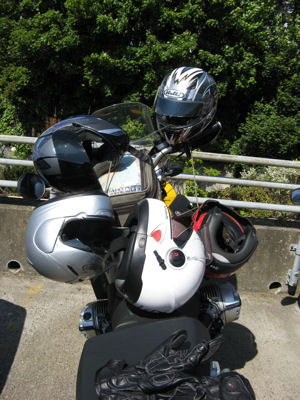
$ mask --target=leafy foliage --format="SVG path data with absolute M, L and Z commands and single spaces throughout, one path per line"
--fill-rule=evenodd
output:
M 26 130 L 42 130 L 46 118 L 53 115 L 62 118 L 77 114 L 93 111 L 107 105 L 127 100 L 153 103 L 156 90 L 163 77 L 167 72 L 180 65 L 200 66 L 211 73 L 217 80 L 220 98 L 218 116 L 223 125 L 223 133 L 215 144 L 219 150 L 228 151 L 235 140 L 248 135 L 245 124 L 237 130 L 249 112 L 258 112 L 252 107 L 256 101 L 271 106 L 274 99 L 284 116 L 289 117 L 284 124 L 285 130 L 290 131 L 295 128 L 295 120 L 297 90 L 294 83 L 299 79 L 297 59 L 298 53 L 299 18 L 295 1 L 275 2 L 271 0 L 142 0 L 104 0 L 100 2 L 89 0 L 38 0 L 2 0 L 0 8 L 1 13 L 0 26 L 1 41 L 0 48 L 0 89 L 3 96 L 11 101 L 17 108 L 19 118 Z M 237 142 L 231 150 L 248 151 L 244 143 Z M 286 156 L 288 150 L 286 144 L 278 152 L 280 157 Z M 265 111 L 275 124 L 266 107 Z
M 219 99 L 217 117 L 222 123 L 224 129 L 212 145 L 214 151 L 278 158 L 294 158 L 299 156 L 299 20 L 299 4 L 293 0 L 276 1 L 271 0 L 128 0 L 2 0 L 0 4 L 0 130 L 6 134 L 26 134 L 44 131 L 47 118 L 54 117 L 58 120 L 74 115 L 89 113 L 111 104 L 126 101 L 140 101 L 152 106 L 157 88 L 165 74 L 179 66 L 186 65 L 202 67 L 214 77 L 218 85 Z M 26 156 L 27 148 L 19 148 L 19 153 Z M 128 124 L 128 129 L 133 131 L 137 128 Z
M 243 170 L 240 175 L 242 179 L 250 179 L 264 181 L 268 181 L 282 183 L 291 183 L 296 184 L 300 183 L 300 171 L 296 169 L 291 168 L 277 167 L 270 166 L 266 167 L 265 166 L 255 167 L 248 167 Z
M 21 136 L 25 134 L 24 128 L 21 123 L 18 119 L 16 108 L 13 104 L 6 99 L 0 99 L 0 109 L 1 113 L 0 120 L 0 135 L 8 135 Z M 21 158 L 26 158 L 31 152 L 31 148 L 29 145 L 21 144 L 15 144 L 13 152 Z M 5 150 L 8 146 L 3 144 L 0 150 L 0 157 L 3 157 Z
M 235 142 L 231 148 L 231 152 L 235 154 L 241 154 L 251 156 L 288 159 L 297 157 L 300 152 L 300 112 L 293 116 L 286 116 L 281 114 L 277 111 L 276 106 L 268 104 L 256 103 L 253 110 L 246 119 L 245 123 L 240 125 L 239 130 L 242 134 L 240 138 Z
M 226 199 L 243 201 L 252 202 L 259 202 L 273 204 L 271 203 L 280 204 L 292 204 L 290 200 L 290 191 L 286 190 L 277 190 L 265 188 L 257 187 L 253 188 L 249 187 L 234 186 L 232 187 L 213 192 L 210 192 L 210 196 L 219 199 Z M 278 211 L 270 210 L 248 209 L 244 209 L 239 209 L 239 212 L 244 216 L 258 218 L 277 218 L 279 219 L 289 217 L 288 213 Z
M 18 119 L 16 111 L 16 107 L 10 102 L 6 99 L 1 99 L 0 97 L 0 109 L 1 113 L 0 118 L 0 134 L 2 135 L 6 134 L 7 135 L 18 135 L 16 136 L 23 135 L 25 133 L 23 128 L 22 125 Z
M 210 192 L 211 197 L 243 201 L 269 203 L 267 204 L 292 204 L 290 198 L 290 191 L 283 189 L 273 189 L 257 187 L 251 187 L 231 186 L 228 188 L 219 190 L 219 191 Z M 300 174 L 297 169 L 278 167 L 269 167 L 260 166 L 258 167 L 247 167 L 241 171 L 240 178 L 245 179 L 261 181 L 267 181 L 283 183 L 300 183 Z M 251 209 L 242 209 L 241 214 L 245 216 L 259 218 L 283 218 L 290 217 L 289 213 L 284 212 L 263 210 Z

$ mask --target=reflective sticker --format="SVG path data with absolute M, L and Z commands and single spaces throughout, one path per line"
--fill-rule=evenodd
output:
M 157 230 L 153 232 L 152 231 L 151 235 L 158 243 L 161 239 L 161 235 L 162 236 L 161 230 Z

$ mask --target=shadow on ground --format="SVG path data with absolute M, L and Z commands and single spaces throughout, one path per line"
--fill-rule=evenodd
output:
M 0 395 L 2 391 L 6 382 L 7 378 L 15 357 L 21 337 L 23 329 L 26 316 L 26 310 L 22 307 L 1 299 L 0 300 Z
M 284 306 L 288 306 L 293 304 L 298 303 L 299 308 L 300 306 L 300 294 L 297 299 L 297 297 L 295 297 L 287 296 L 282 299 L 281 301 L 281 305 Z
M 242 325 L 236 322 L 227 324 L 224 330 L 223 341 L 217 352 L 212 356 L 211 360 L 202 364 L 197 371 L 197 374 L 205 375 L 209 375 L 210 371 L 210 361 L 218 361 L 220 365 L 221 370 L 227 368 L 231 370 L 235 370 L 243 368 L 247 362 L 253 359 L 258 353 L 254 335 L 249 329 Z

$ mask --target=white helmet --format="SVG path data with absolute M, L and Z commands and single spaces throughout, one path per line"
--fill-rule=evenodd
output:
M 26 233 L 26 244 L 27 260 L 42 276 L 58 281 L 71 283 L 91 278 L 100 274 L 102 262 L 105 252 L 104 245 L 109 246 L 110 233 L 114 219 L 113 209 L 109 197 L 100 191 L 90 192 L 86 194 L 57 197 L 46 202 L 34 210 L 29 220 Z
M 164 202 L 156 199 L 145 199 L 137 206 L 135 211 L 130 215 L 125 225 L 131 229 L 127 242 L 118 238 L 111 248 L 117 250 L 117 240 L 125 251 L 120 264 L 114 274 L 115 285 L 119 291 L 130 303 L 146 311 L 171 313 L 189 300 L 195 293 L 202 281 L 205 269 L 205 254 L 202 241 L 192 227 L 187 228 L 181 224 L 171 219 L 169 212 Z

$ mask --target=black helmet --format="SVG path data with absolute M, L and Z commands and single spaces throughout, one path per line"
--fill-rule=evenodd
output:
M 216 113 L 218 97 L 216 84 L 213 78 L 206 72 L 199 68 L 189 67 L 181 67 L 174 70 L 164 78 L 157 92 L 155 103 L 156 120 L 158 127 L 169 139 L 177 141 L 180 137 L 181 142 L 189 143 L 193 142 L 200 146 L 203 137 L 204 144 L 208 142 L 208 135 L 205 134 L 205 130 L 212 121 Z M 210 136 L 210 140 L 214 139 Z
M 116 166 L 126 149 L 129 142 L 129 137 L 123 130 L 115 125 L 94 116 L 87 115 L 69 118 L 58 123 L 46 130 L 38 139 L 34 147 L 33 156 L 33 161 L 36 169 L 39 174 L 48 185 L 64 192 L 80 192 L 99 189 L 100 185 L 98 181 L 99 176 Z
M 200 206 L 193 218 L 193 227 L 203 241 L 206 252 L 206 275 L 220 278 L 232 275 L 238 269 L 251 257 L 257 246 L 258 242 L 255 228 L 248 219 L 241 216 L 229 208 L 216 201 L 208 200 Z

